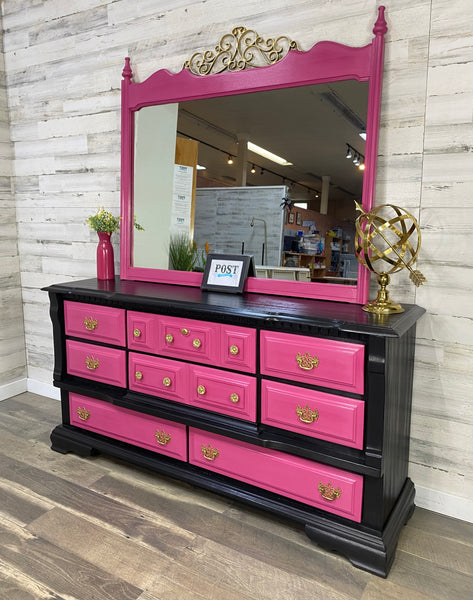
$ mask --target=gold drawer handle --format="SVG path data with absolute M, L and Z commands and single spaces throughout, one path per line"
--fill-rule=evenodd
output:
M 80 420 L 85 421 L 90 417 L 90 413 L 84 406 L 83 408 L 79 407 L 77 409 L 77 413 Z
M 299 351 L 296 355 L 296 360 L 299 367 L 304 370 L 311 370 L 315 367 L 318 367 L 319 363 L 319 359 L 316 355 L 312 356 L 307 351 L 303 356 Z
M 230 397 L 231 401 L 234 403 L 240 402 L 239 401 L 239 395 L 236 393 L 232 393 Z
M 166 387 L 170 387 L 172 382 L 171 383 L 171 379 L 168 377 L 164 377 L 163 380 L 163 385 Z
M 330 482 L 326 485 L 319 481 L 318 488 L 320 493 L 323 498 L 330 501 L 334 501 L 341 496 L 341 488 L 334 488 Z
M 306 423 L 312 423 L 318 420 L 319 414 L 318 409 L 312 409 L 306 404 L 305 408 L 297 404 L 296 411 L 300 421 Z
M 86 357 L 85 361 L 86 363 L 86 365 L 89 370 L 93 370 L 97 369 L 99 365 L 99 361 L 92 356 L 93 357 Z
M 166 342 L 171 343 L 174 341 L 173 335 L 171 334 L 166 334 L 165 338 Z
M 187 328 L 182 328 L 181 330 L 181 334 L 185 336 L 189 335 L 190 332 L 189 331 Z
M 230 348 L 230 353 L 233 355 L 237 355 L 239 354 L 239 350 L 238 346 L 235 345 L 231 345 Z
M 200 395 L 204 395 L 206 393 L 206 389 L 205 386 L 201 385 L 200 384 L 197 388 L 197 393 Z
M 136 338 L 140 338 L 142 334 L 140 329 L 136 328 L 133 331 L 133 336 Z
M 138 371 L 136 371 L 135 374 L 135 379 L 140 380 L 144 379 L 143 378 L 143 376 L 142 372 Z
M 157 429 L 155 433 L 155 437 L 156 439 L 158 444 L 163 445 L 164 445 L 168 444 L 171 440 L 171 435 L 166 433 L 162 430 L 159 432 Z
M 197 338 L 193 340 L 193 344 L 192 342 L 194 348 L 200 348 L 202 344 L 201 340 Z
M 92 331 L 96 329 L 98 325 L 98 321 L 97 320 L 92 318 L 93 317 L 86 317 L 84 320 L 84 324 L 85 328 L 89 331 Z
M 201 449 L 203 455 L 206 460 L 212 461 L 216 459 L 219 455 L 219 453 L 218 449 L 214 448 L 213 449 L 209 443 L 206 447 L 203 443 Z

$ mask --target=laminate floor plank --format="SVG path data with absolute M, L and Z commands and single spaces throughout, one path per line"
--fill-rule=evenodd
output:
M 32 579 L 23 572 L 12 568 L 0 560 L 0 598 L 3 600 L 66 600 Z
M 473 548 L 473 523 L 463 521 L 437 513 L 426 510 L 422 508 L 416 507 L 413 518 L 409 520 L 406 526 L 406 530 L 414 529 L 418 531 L 431 531 L 445 539 L 449 539 L 459 543 L 465 544 Z
M 51 509 L 53 505 L 33 497 L 23 490 L 19 490 L 15 486 L 9 485 L 8 481 L 0 480 L 0 514 L 9 519 L 14 521 L 19 524 L 25 525 L 36 519 L 47 511 Z

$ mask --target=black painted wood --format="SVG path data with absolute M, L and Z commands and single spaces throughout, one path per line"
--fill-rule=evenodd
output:
M 411 401 L 416 322 L 425 310 L 413 305 L 406 306 L 403 314 L 380 318 L 364 311 L 359 306 L 330 302 L 250 294 L 238 296 L 205 292 L 194 288 L 118 280 L 103 282 L 91 280 L 54 285 L 45 289 L 50 293 L 55 350 L 54 384 L 62 389 L 63 421 L 51 434 L 52 449 L 64 453 L 70 451 L 85 456 L 98 452 L 104 452 L 155 471 L 166 474 L 272 512 L 303 524 L 309 537 L 324 546 L 345 554 L 355 566 L 385 577 L 391 565 L 400 531 L 414 508 L 415 488 L 407 476 Z M 64 299 L 168 315 L 288 332 L 296 334 L 354 341 L 365 345 L 365 391 L 363 395 L 347 394 L 365 401 L 365 440 L 363 450 L 358 450 L 245 421 L 154 397 L 68 375 L 66 369 L 64 325 Z M 208 471 L 70 426 L 68 410 L 68 395 L 70 391 L 91 396 L 129 409 L 191 425 L 257 445 L 276 449 L 364 475 L 362 520 L 359 524 Z

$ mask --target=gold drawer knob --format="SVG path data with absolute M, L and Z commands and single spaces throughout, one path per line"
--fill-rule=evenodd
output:
M 142 334 L 140 329 L 136 328 L 133 331 L 133 336 L 136 338 L 140 338 Z
M 205 386 L 201 385 L 200 384 L 197 388 L 197 393 L 200 395 L 204 395 L 206 393 L 206 389 Z
M 319 414 L 317 409 L 311 409 L 307 404 L 304 408 L 297 404 L 296 411 L 300 421 L 306 423 L 312 423 L 318 420 Z
M 219 453 L 218 449 L 214 448 L 213 449 L 209 443 L 206 447 L 204 444 L 201 447 L 201 451 L 205 459 L 211 461 L 215 460 L 218 457 Z
M 341 488 L 334 488 L 330 482 L 326 485 L 319 481 L 318 488 L 320 493 L 323 498 L 330 501 L 334 501 L 341 496 Z
M 202 344 L 201 340 L 197 338 L 195 339 L 194 339 L 192 343 L 194 348 L 200 348 Z
M 174 341 L 173 335 L 171 334 L 166 334 L 165 338 L 166 342 L 171 343 Z
M 155 435 L 156 440 L 158 444 L 163 445 L 164 445 L 168 444 L 171 440 L 171 436 L 170 434 L 166 434 L 163 429 L 160 431 L 156 430 Z
M 99 365 L 99 361 L 92 356 L 90 357 L 86 357 L 86 359 L 85 360 L 87 369 L 92 370 L 93 370 L 97 369 Z
M 239 401 L 239 395 L 236 393 L 232 393 L 230 396 L 231 401 L 234 403 L 240 402 Z
M 90 413 L 84 406 L 83 408 L 79 407 L 77 409 L 77 413 L 80 420 L 85 421 L 90 417 Z
M 86 317 L 84 320 L 84 325 L 87 331 L 92 331 L 96 329 L 98 325 L 98 321 L 97 320 L 92 318 L 93 317 Z
M 189 335 L 189 330 L 186 328 L 182 328 L 181 330 L 181 334 L 185 336 Z
M 143 379 L 143 375 L 142 372 L 138 371 L 136 371 L 135 374 L 135 379 L 137 380 L 141 380 Z
M 235 345 L 231 345 L 230 348 L 230 353 L 233 355 L 238 355 L 239 353 L 239 347 Z
M 171 379 L 168 377 L 164 377 L 163 380 L 163 385 L 166 387 L 170 387 L 172 382 L 171 383 Z
M 311 370 L 314 368 L 318 367 L 319 363 L 319 359 L 316 355 L 312 356 L 307 351 L 303 356 L 299 351 L 296 355 L 296 361 L 299 367 L 304 370 Z

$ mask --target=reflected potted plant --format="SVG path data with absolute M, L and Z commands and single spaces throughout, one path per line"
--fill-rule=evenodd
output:
M 170 268 L 175 270 L 184 271 L 196 271 L 203 272 L 205 266 L 206 256 L 203 250 L 200 256 L 195 241 L 192 241 L 187 233 L 178 233 L 171 235 L 169 246 L 169 252 Z M 208 254 L 208 245 L 206 242 L 206 251 Z

